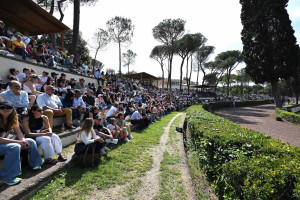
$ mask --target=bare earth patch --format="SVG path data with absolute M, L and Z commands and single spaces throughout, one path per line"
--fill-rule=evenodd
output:
M 286 121 L 282 122 L 283 121 L 276 121 L 275 106 L 271 104 L 267 105 L 263 105 L 247 107 L 229 108 L 221 109 L 215 111 L 215 114 L 228 119 L 241 125 L 245 127 L 265 134 L 270 136 L 275 139 L 279 139 L 284 142 L 288 142 L 291 145 L 300 147 L 300 126 Z

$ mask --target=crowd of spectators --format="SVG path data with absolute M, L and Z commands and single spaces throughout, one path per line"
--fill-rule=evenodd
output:
M 94 73 L 89 68 L 87 61 L 80 60 L 79 63 L 74 62 L 74 55 L 69 55 L 58 46 L 52 46 L 48 43 L 38 43 L 36 39 L 32 37 L 30 37 L 28 32 L 21 33 L 17 31 L 12 27 L 7 28 L 2 20 L 0 20 L 0 53 L 7 56 L 14 57 L 14 56 L 10 51 L 17 54 L 21 55 L 23 60 L 26 60 L 28 57 L 36 60 L 36 63 L 51 67 L 62 69 L 69 68 L 70 71 L 91 77 L 95 77 L 101 80 L 101 77 L 105 75 L 102 73 L 99 74 L 99 70 Z
M 68 129 L 74 129 L 79 126 L 81 127 L 78 135 L 75 147 L 75 155 L 83 153 L 89 145 L 95 146 L 96 151 L 102 155 L 106 155 L 110 149 L 105 145 L 109 143 L 128 142 L 132 139 L 131 130 L 134 127 L 139 130 L 143 130 L 150 124 L 160 119 L 165 115 L 171 112 L 192 104 L 197 103 L 197 96 L 195 92 L 184 95 L 177 90 L 170 92 L 164 92 L 154 87 L 150 87 L 144 88 L 140 82 L 124 78 L 118 78 L 114 75 L 109 74 L 105 74 L 105 79 L 98 78 L 100 85 L 96 86 L 92 83 L 86 84 L 84 78 L 79 79 L 78 81 L 73 78 L 69 79 L 65 73 L 58 74 L 55 72 L 50 72 L 45 71 L 41 74 L 36 74 L 35 70 L 24 68 L 21 73 L 17 69 L 10 68 L 8 78 L 9 82 L 1 83 L 0 103 L 0 155 L 4 155 L 4 163 L 0 175 L 0 181 L 10 185 L 18 184 L 22 180 L 16 177 L 21 174 L 20 157 L 20 153 L 27 150 L 30 158 L 28 163 L 31 168 L 35 170 L 41 169 L 42 160 L 38 153 L 37 146 L 43 150 L 44 164 L 54 164 L 59 161 L 65 161 L 66 157 L 62 155 L 62 144 L 59 136 L 52 131 L 53 125 L 53 117 L 65 116 L 65 122 L 64 127 Z M 13 118 L 16 121 L 8 126 L 4 125 Z M 58 154 L 58 159 L 51 159 L 54 154 Z M 10 155 L 14 156 L 8 159 Z

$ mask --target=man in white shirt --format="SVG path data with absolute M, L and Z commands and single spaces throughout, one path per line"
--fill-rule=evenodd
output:
M 29 76 L 31 75 L 31 71 L 27 68 L 23 68 L 23 73 L 18 73 L 20 74 L 16 75 L 16 78 L 18 78 L 19 82 L 23 83 L 22 84 L 28 80 L 29 80 Z
M 45 71 L 43 71 L 42 75 L 38 75 L 39 79 L 40 79 L 39 82 L 40 83 L 35 84 L 37 90 L 40 91 L 43 85 L 43 84 L 47 82 L 48 76 L 49 73 Z
M 119 105 L 118 103 L 115 103 L 114 106 L 112 106 L 109 110 L 106 115 L 107 116 L 107 120 L 108 119 L 113 117 L 116 118 L 118 113 Z
M 59 98 L 55 95 L 54 94 L 54 87 L 49 85 L 49 87 L 48 85 L 44 94 L 38 96 L 37 100 L 37 104 L 43 108 L 44 110 L 43 114 L 47 116 L 49 118 L 49 122 L 51 127 L 53 126 L 53 116 L 62 116 L 66 115 L 66 119 L 67 123 L 66 128 L 72 129 L 76 128 L 72 125 L 72 110 L 69 108 L 63 108 L 62 104 Z
M 22 39 L 26 46 L 30 43 L 30 39 L 29 34 L 28 32 L 24 32 L 24 34 L 22 38 Z
M 143 130 L 145 127 L 144 122 L 142 118 L 141 111 L 142 113 L 142 108 L 140 107 L 138 107 L 138 110 L 134 112 L 131 116 L 131 124 L 136 125 L 134 124 L 138 124 L 138 128 L 139 130 Z

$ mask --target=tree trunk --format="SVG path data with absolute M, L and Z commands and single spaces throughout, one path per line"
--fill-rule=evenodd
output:
M 57 2 L 58 8 L 60 15 L 60 19 L 59 19 L 62 23 L 64 16 L 64 15 L 61 8 L 62 3 L 66 1 L 67 0 L 61 0 Z
M 187 56 L 186 70 L 186 83 L 188 86 L 188 70 L 189 72 L 188 68 L 189 56 Z
M 169 79 L 170 65 L 170 57 L 169 57 L 168 61 L 167 64 L 168 62 L 168 66 L 167 77 L 168 75 L 167 84 L 167 90 L 169 90 Z
M 161 62 L 162 75 L 162 91 L 164 91 L 164 73 L 163 64 Z
M 80 15 L 80 0 L 74 0 L 74 8 L 73 25 L 73 36 L 72 40 L 74 55 L 74 61 L 78 63 L 80 58 L 79 57 L 78 45 L 79 39 L 79 33 Z
M 97 48 L 95 54 L 95 56 L 93 62 L 93 68 L 92 69 L 94 75 L 95 66 L 97 54 L 99 50 L 99 48 Z
M 180 68 L 180 91 L 182 91 L 182 78 L 183 68 L 185 57 L 183 57 L 182 60 Z
M 128 76 L 129 74 L 129 63 L 128 65 Z
M 190 73 L 188 81 L 188 93 L 190 89 L 191 78 L 192 72 L 192 59 L 193 61 L 192 57 L 193 59 L 192 55 L 192 53 L 190 57 L 191 57 L 190 69 Z
M 55 46 L 57 46 L 56 39 L 56 35 L 54 34 L 49 34 L 51 44 L 54 50 Z
M 172 53 L 170 59 L 169 72 L 169 81 L 168 79 L 169 83 L 169 90 L 173 89 L 172 88 L 171 84 L 172 70 L 172 65 L 173 55 Z
M 54 50 L 55 46 L 57 46 L 55 34 L 49 34 L 50 40 L 53 48 Z M 53 0 L 51 1 L 51 5 L 50 9 L 49 14 L 53 15 L 54 11 L 54 9 L 55 1 Z
M 198 83 L 199 78 L 200 68 L 198 63 L 197 76 L 197 81 L 196 85 L 198 86 L 198 85 L 199 81 Z M 198 92 L 198 87 L 197 90 Z
M 119 77 L 123 76 L 121 74 L 121 42 L 117 43 L 119 44 Z
M 271 82 L 272 90 L 272 92 L 275 102 L 277 108 L 281 108 L 282 107 L 282 103 L 281 101 L 279 88 L 278 81 L 274 82 Z
M 229 95 L 230 85 L 230 77 L 226 76 L 227 80 L 227 95 Z

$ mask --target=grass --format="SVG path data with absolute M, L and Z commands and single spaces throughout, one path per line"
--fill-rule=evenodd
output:
M 48 184 L 30 199 L 84 199 L 84 197 L 92 193 L 93 189 L 102 190 L 111 187 L 116 184 L 129 184 L 132 188 L 140 183 L 136 178 L 143 176 L 145 172 L 151 169 L 153 160 L 147 150 L 153 146 L 159 144 L 159 140 L 164 131 L 163 127 L 165 127 L 169 122 L 178 112 L 175 112 L 166 116 L 161 120 L 152 125 L 141 133 L 134 132 L 133 135 L 135 139 L 130 143 L 114 146 L 110 152 L 108 157 L 102 157 L 102 163 L 97 168 L 87 169 L 76 167 L 71 168 L 57 176 Z M 132 196 L 130 192 L 128 195 Z
M 211 200 L 218 199 L 215 194 L 213 189 L 210 185 L 209 181 L 208 181 L 206 176 L 204 172 L 199 164 L 200 162 L 197 154 L 195 153 L 197 152 L 191 152 L 188 156 L 188 163 L 189 165 L 190 173 L 196 193 L 197 199 L 206 200 Z
M 182 116 L 175 118 L 170 128 L 166 151 L 163 152 L 163 159 L 160 166 L 160 179 L 159 184 L 160 188 L 158 194 L 153 198 L 156 200 L 162 199 L 165 200 L 169 200 L 178 199 L 182 200 L 186 199 L 186 196 L 183 184 L 182 175 L 180 170 L 180 166 L 183 162 L 183 158 L 179 155 L 178 146 L 178 141 L 179 141 L 175 127 L 179 125 L 182 119 Z

